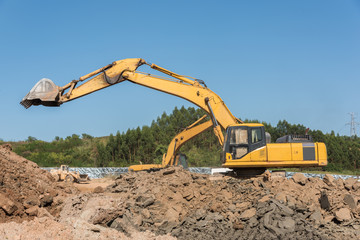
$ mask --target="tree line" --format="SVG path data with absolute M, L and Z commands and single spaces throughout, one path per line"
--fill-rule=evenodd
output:
M 14 151 L 19 154 L 43 167 L 58 166 L 62 164 L 67 164 L 71 166 L 84 167 L 124 167 L 141 163 L 145 164 L 156 163 L 161 163 L 162 155 L 167 152 L 167 147 L 174 136 L 206 113 L 201 109 L 196 109 L 192 107 L 187 108 L 181 107 L 180 109 L 176 108 L 169 114 L 164 113 L 155 120 L 148 126 L 138 127 L 134 129 L 129 129 L 125 132 L 113 134 L 107 137 L 95 138 L 87 134 L 78 135 L 74 134 L 65 138 L 55 137 L 54 141 L 48 142 L 39 140 L 34 137 L 29 137 L 26 141 L 14 144 Z M 360 140 L 358 137 L 352 138 L 345 136 L 335 135 L 334 131 L 325 134 L 319 130 L 310 130 L 308 134 L 312 135 L 314 141 L 324 142 L 327 147 L 329 165 L 323 169 L 331 171 L 342 171 L 346 170 L 355 171 L 360 169 Z M 186 143 L 181 149 L 181 152 L 186 154 L 189 162 L 189 166 L 221 166 L 220 159 L 221 147 L 211 129 L 210 129 Z M 282 136 L 289 134 L 304 134 L 307 128 L 303 125 L 299 124 L 291 124 L 284 120 L 280 120 L 275 127 L 268 123 L 264 122 L 265 130 L 271 134 L 272 142 Z M 245 120 L 245 122 L 260 122 L 256 120 Z

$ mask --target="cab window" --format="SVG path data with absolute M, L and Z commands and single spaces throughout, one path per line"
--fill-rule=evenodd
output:
M 251 129 L 251 137 L 252 143 L 256 143 L 262 141 L 262 133 L 261 128 L 255 128 Z
M 230 144 L 248 144 L 248 138 L 247 129 L 239 128 L 233 128 L 230 134 Z

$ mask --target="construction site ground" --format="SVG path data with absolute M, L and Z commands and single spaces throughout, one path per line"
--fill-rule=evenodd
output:
M 324 179 L 306 177 L 300 173 L 296 174 L 291 178 L 275 177 L 268 174 L 255 178 L 239 179 L 235 177 L 219 175 L 215 176 L 193 173 L 178 167 L 168 168 L 154 172 L 135 172 L 123 174 L 116 178 L 108 178 L 92 180 L 88 183 L 77 184 L 73 183 L 55 182 L 49 172 L 41 169 L 34 163 L 15 154 L 9 145 L 1 145 L 0 153 L 0 239 L 184 239 L 360 239 L 360 182 L 354 179 L 336 180 L 330 175 L 326 175 Z

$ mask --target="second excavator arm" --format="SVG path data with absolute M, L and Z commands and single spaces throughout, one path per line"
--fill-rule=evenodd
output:
M 179 165 L 176 161 L 176 157 L 181 146 L 187 142 L 213 126 L 211 119 L 205 122 L 199 123 L 208 115 L 205 115 L 199 119 L 195 122 L 186 128 L 174 137 L 168 146 L 167 152 L 163 155 L 162 164 L 149 164 L 133 165 L 129 167 L 129 171 L 138 171 L 145 170 L 162 168 L 173 165 Z

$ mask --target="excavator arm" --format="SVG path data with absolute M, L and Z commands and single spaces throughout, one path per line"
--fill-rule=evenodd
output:
M 78 80 L 74 80 L 62 87 L 58 87 L 49 79 L 41 79 L 23 99 L 21 103 L 26 109 L 33 105 L 55 106 L 59 106 L 64 103 L 124 81 L 128 81 L 182 98 L 191 102 L 203 109 L 210 115 L 213 123 L 215 134 L 218 138 L 221 145 L 224 141 L 221 127 L 225 129 L 230 125 L 242 122 L 232 115 L 230 111 L 219 96 L 205 86 L 203 81 L 177 74 L 154 64 L 150 64 L 140 58 L 133 58 L 116 61 L 108 65 L 79 78 Z M 135 72 L 139 67 L 145 64 L 158 71 L 168 75 L 173 78 L 166 78 L 145 73 Z M 79 82 L 83 84 L 78 86 Z
M 213 126 L 211 119 L 203 123 L 199 124 L 207 115 L 205 115 L 199 119 L 174 137 L 168 146 L 167 153 L 163 154 L 162 164 L 149 164 L 133 165 L 129 167 L 129 171 L 137 171 L 153 169 L 163 168 L 167 166 L 175 165 L 179 165 L 176 158 L 179 150 L 183 144 L 207 130 Z

